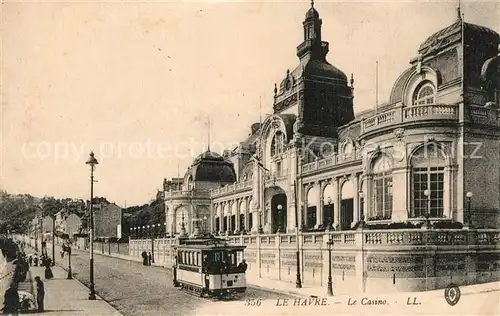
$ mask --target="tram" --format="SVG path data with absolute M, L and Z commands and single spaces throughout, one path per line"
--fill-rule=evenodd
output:
M 175 256 L 173 270 L 173 282 L 175 287 L 179 287 L 183 290 L 202 297 L 219 298 L 235 296 L 246 291 L 246 272 L 247 266 L 243 257 L 243 252 L 246 246 L 242 246 L 228 245 L 224 239 L 216 238 L 212 236 L 206 238 L 186 239 L 179 239 L 179 244 L 174 246 Z

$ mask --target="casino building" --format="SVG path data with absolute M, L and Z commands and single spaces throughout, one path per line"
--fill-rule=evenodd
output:
M 279 84 L 274 87 L 273 113 L 262 122 L 253 124 L 249 136 L 231 151 L 221 155 L 208 151 L 197 157 L 175 190 L 165 185 L 167 233 L 178 234 L 184 222 L 188 233 L 194 230 L 193 219 L 203 220 L 207 228 L 220 234 L 294 233 L 298 225 L 302 232 L 331 230 L 342 231 L 356 229 L 363 220 L 368 227 L 391 228 L 397 223 L 411 227 L 431 224 L 437 227 L 455 227 L 457 221 L 467 227 L 500 228 L 500 35 L 489 28 L 464 22 L 460 15 L 447 27 L 431 35 L 416 49 L 415 56 L 393 85 L 389 101 L 374 109 L 355 114 L 353 109 L 354 79 L 326 61 L 330 46 L 322 37 L 322 19 L 313 4 L 306 14 L 302 24 L 303 40 L 296 48 L 298 63 L 293 69 L 284 71 Z
M 394 83 L 388 103 L 357 114 L 353 109 L 354 79 L 326 61 L 330 45 L 322 39 L 322 21 L 317 10 L 311 5 L 302 24 L 303 40 L 296 49 L 298 63 L 295 68 L 283 71 L 280 83 L 274 87 L 273 114 L 250 127 L 250 135 L 235 148 L 220 155 L 209 150 L 196 158 L 183 177 L 163 181 L 166 211 L 165 236 L 139 233 L 129 244 L 129 255 L 140 258 L 142 251 L 151 251 L 156 261 L 170 266 L 176 261 L 172 245 L 178 242 L 177 236 L 194 235 L 203 228 L 224 237 L 229 244 L 245 245 L 244 257 L 248 264 L 247 274 L 257 280 L 261 278 L 322 287 L 334 283 L 335 293 L 422 291 L 448 287 L 450 283 L 466 285 L 500 280 L 500 35 L 491 29 L 464 22 L 460 16 L 447 27 L 434 33 L 421 43 L 409 65 Z

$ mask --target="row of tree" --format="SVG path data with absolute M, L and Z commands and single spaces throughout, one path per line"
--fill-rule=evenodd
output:
M 82 219 L 82 229 L 86 229 L 88 221 L 88 211 L 89 200 L 77 200 L 69 198 L 57 199 L 53 197 L 46 197 L 40 198 L 34 197 L 28 194 L 22 194 L 12 195 L 4 191 L 0 191 L 0 233 L 4 233 L 18 231 L 28 231 L 32 220 L 43 211 L 44 216 L 53 216 L 63 209 L 67 210 L 68 214 L 76 214 Z M 130 228 L 155 224 L 161 224 L 165 222 L 165 207 L 162 193 L 158 192 L 155 200 L 148 204 L 137 206 L 132 206 L 122 210 L 122 231 L 124 236 L 127 236 Z M 102 203 L 106 204 L 110 203 L 105 197 L 94 197 L 94 204 Z

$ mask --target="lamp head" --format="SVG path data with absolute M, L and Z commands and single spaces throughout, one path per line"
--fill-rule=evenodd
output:
M 466 197 L 468 198 L 472 198 L 473 197 L 473 193 L 469 191 L 469 192 L 466 193 Z
M 432 192 L 428 189 L 424 190 L 424 195 L 427 197 L 429 197 L 431 193 Z
M 284 207 L 280 204 L 278 204 L 277 207 L 278 210 L 282 210 L 283 208 Z
M 93 150 L 90 154 L 89 158 L 86 162 L 86 164 L 87 164 L 91 166 L 97 165 L 98 163 L 97 159 L 94 157 L 94 153 Z

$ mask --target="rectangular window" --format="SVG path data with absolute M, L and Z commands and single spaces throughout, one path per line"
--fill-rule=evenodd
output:
M 430 217 L 442 217 L 444 209 L 444 167 L 430 167 L 428 168 L 416 168 L 413 170 L 412 181 L 412 188 L 413 204 L 410 216 L 414 218 L 423 217 L 429 212 Z M 430 197 L 426 197 L 424 193 L 426 190 L 430 190 Z
M 307 227 L 310 228 L 314 227 L 316 224 L 316 206 L 311 206 L 313 207 L 308 207 L 307 212 Z
M 373 181 L 372 202 L 372 212 L 369 220 L 379 220 L 390 219 L 392 215 L 393 199 L 392 176 L 383 173 L 383 174 L 376 175 Z

